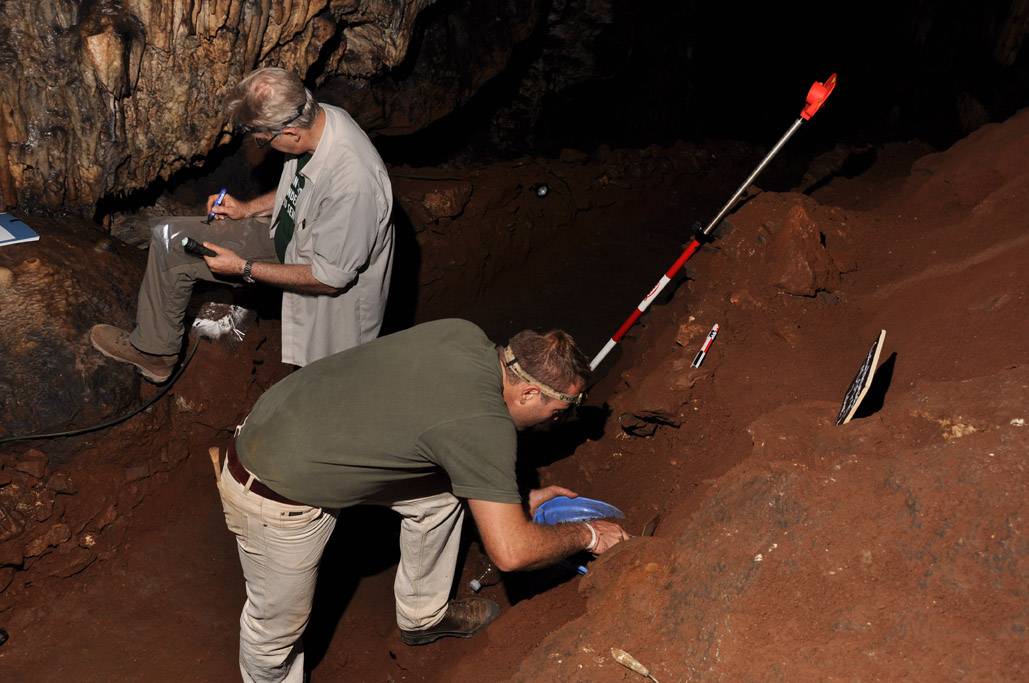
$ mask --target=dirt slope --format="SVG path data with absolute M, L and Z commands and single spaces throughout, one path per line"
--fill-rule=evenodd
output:
M 1025 547 L 1019 520 L 1027 493 L 1024 470 L 1025 432 L 1011 422 L 1023 417 L 1029 393 L 1029 367 L 1024 366 L 970 381 L 920 384 L 892 403 L 888 413 L 842 430 L 830 424 L 834 403 L 808 401 L 779 408 L 749 425 L 753 454 L 713 486 L 682 532 L 633 541 L 600 561 L 582 588 L 587 597 L 587 613 L 548 638 L 520 666 L 514 680 L 622 680 L 625 671 L 612 662 L 608 649 L 620 646 L 647 664 L 660 680 L 751 679 L 810 680 L 816 678 L 896 679 L 1019 678 L 1026 666 L 1024 633 Z
M 526 658 L 495 674 L 503 680 L 619 681 L 636 677 L 611 660 L 610 647 L 626 649 L 647 665 L 659 680 L 805 679 L 817 677 L 1020 680 L 1027 668 L 1025 611 L 1029 553 L 1021 529 L 1027 481 L 1024 466 L 1029 369 L 1026 315 L 1029 255 L 1029 111 L 1002 124 L 985 127 L 950 150 L 916 161 L 898 193 L 898 178 L 881 173 L 828 186 L 817 197 L 865 196 L 840 209 L 801 195 L 760 194 L 734 215 L 730 233 L 694 262 L 693 279 L 672 303 L 653 312 L 625 353 L 638 362 L 622 373 L 610 402 L 616 418 L 638 429 L 658 417 L 664 423 L 650 439 L 628 438 L 616 427 L 545 472 L 545 480 L 584 481 L 583 492 L 618 503 L 640 524 L 652 509 L 665 513 L 655 540 L 637 539 L 595 563 L 591 576 L 511 609 L 490 632 L 490 654 L 552 607 L 584 610 L 568 623 L 536 634 Z M 831 425 L 841 396 L 879 328 L 888 330 L 876 392 L 865 415 L 843 428 Z M 702 371 L 687 367 L 707 327 L 717 320 L 724 329 Z M 449 673 L 454 681 L 484 670 L 468 660 Z

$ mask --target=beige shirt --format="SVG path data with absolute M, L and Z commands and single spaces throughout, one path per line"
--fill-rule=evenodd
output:
M 376 338 L 381 327 L 391 275 L 394 235 L 391 214 L 393 198 L 387 170 L 370 139 L 345 110 L 321 103 L 326 115 L 325 127 L 317 147 L 301 173 L 307 180 L 297 202 L 294 234 L 284 256 L 287 264 L 310 264 L 315 278 L 324 284 L 345 290 L 336 296 L 282 293 L 282 362 L 301 366 Z M 297 159 L 286 161 L 276 193 L 272 216 L 277 216 L 296 171 Z

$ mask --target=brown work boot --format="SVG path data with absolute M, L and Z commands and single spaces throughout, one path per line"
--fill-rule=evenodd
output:
M 443 619 L 435 625 L 426 629 L 408 631 L 400 630 L 401 640 L 408 645 L 421 645 L 430 643 L 442 637 L 457 637 L 468 638 L 477 632 L 496 618 L 500 611 L 499 605 L 491 600 L 480 597 L 472 597 L 464 599 L 451 601 L 448 605 L 447 611 Z
M 129 341 L 129 333 L 115 326 L 104 324 L 93 325 L 90 331 L 90 340 L 95 349 L 105 356 L 114 360 L 134 365 L 142 376 L 148 380 L 157 384 L 165 382 L 170 377 L 178 359 L 178 355 L 156 355 L 144 353 L 135 348 Z

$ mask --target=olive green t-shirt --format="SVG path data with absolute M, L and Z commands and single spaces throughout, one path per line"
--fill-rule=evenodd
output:
M 503 398 L 501 373 L 496 348 L 481 329 L 466 320 L 448 319 L 423 324 L 327 357 L 305 366 L 273 386 L 258 400 L 237 437 L 236 446 L 241 462 L 261 481 L 281 495 L 306 504 L 334 508 L 364 503 L 386 503 L 437 494 L 448 490 L 459 497 L 507 503 L 520 502 L 515 472 L 516 430 Z

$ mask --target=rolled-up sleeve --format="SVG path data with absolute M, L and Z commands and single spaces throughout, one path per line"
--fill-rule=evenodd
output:
M 378 231 L 378 213 L 375 195 L 370 192 L 347 192 L 324 199 L 320 208 L 317 221 L 312 226 L 312 274 L 319 281 L 329 286 L 342 289 L 352 283 L 366 266 L 376 242 Z

